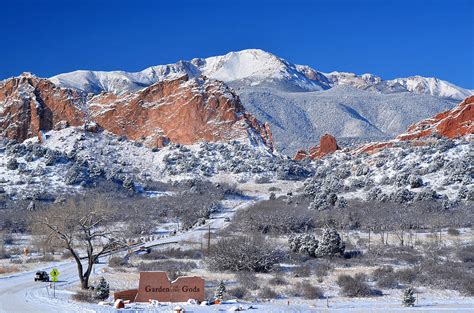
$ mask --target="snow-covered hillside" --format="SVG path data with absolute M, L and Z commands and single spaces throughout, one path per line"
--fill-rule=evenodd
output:
M 386 201 L 398 201 L 398 197 L 406 196 L 409 202 L 420 194 L 430 200 L 461 200 L 470 192 L 474 192 L 473 178 L 473 142 L 465 139 L 455 140 L 440 139 L 430 144 L 418 147 L 408 142 L 401 142 L 395 147 L 370 155 L 344 149 L 320 160 L 299 162 L 266 149 L 257 149 L 249 144 L 234 142 L 200 143 L 186 146 L 173 144 L 161 149 L 151 149 L 132 141 L 104 132 L 92 133 L 76 127 L 71 127 L 60 130 L 51 131 L 46 134 L 44 143 L 38 145 L 36 137 L 21 144 L 6 140 L 0 141 L 0 198 L 31 200 L 54 199 L 65 193 L 83 192 L 107 183 L 123 191 L 153 193 L 154 182 L 195 178 L 202 178 L 217 181 L 224 175 L 227 181 L 239 184 L 249 182 L 264 183 L 276 180 L 287 181 L 304 180 L 311 177 L 308 183 L 316 188 L 318 195 L 325 197 L 333 193 L 346 198 L 360 198 L 364 200 L 374 195 Z

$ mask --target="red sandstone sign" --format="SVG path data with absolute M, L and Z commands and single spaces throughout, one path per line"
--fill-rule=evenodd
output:
M 194 299 L 200 301 L 204 301 L 204 279 L 196 276 L 190 276 L 180 277 L 172 282 L 168 278 L 166 272 L 140 272 L 139 289 L 137 290 L 127 290 L 114 293 L 115 300 L 119 298 L 137 302 L 147 302 L 150 300 L 157 300 L 161 302 L 185 302 L 190 299 Z

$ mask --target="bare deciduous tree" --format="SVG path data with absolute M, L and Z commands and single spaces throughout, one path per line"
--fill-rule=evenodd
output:
M 92 272 L 94 263 L 99 257 L 116 248 L 124 246 L 123 241 L 116 238 L 110 229 L 110 220 L 107 216 L 106 212 L 102 206 L 70 201 L 59 206 L 55 206 L 48 210 L 41 212 L 37 220 L 37 231 L 41 234 L 47 235 L 50 243 L 66 249 L 69 251 L 76 262 L 82 289 L 88 289 L 89 285 L 89 278 Z

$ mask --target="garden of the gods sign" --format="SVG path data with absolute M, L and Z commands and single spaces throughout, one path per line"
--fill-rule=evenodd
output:
M 127 290 L 114 293 L 114 298 L 117 299 L 129 300 L 133 302 L 147 302 L 150 300 L 157 300 L 161 302 L 185 302 L 190 299 L 194 299 L 200 301 L 204 301 L 204 279 L 196 276 L 188 276 L 180 277 L 174 281 L 170 281 L 167 276 L 166 272 L 140 272 L 139 289 Z

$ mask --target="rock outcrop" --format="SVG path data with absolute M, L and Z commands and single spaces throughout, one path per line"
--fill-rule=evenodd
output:
M 453 139 L 459 138 L 468 135 L 474 134 L 474 95 L 463 100 L 459 105 L 452 109 L 438 114 L 431 118 L 421 121 L 410 126 L 405 133 L 398 136 L 393 140 L 385 142 L 367 144 L 357 149 L 356 152 L 361 153 L 373 153 L 385 148 L 394 146 L 397 142 L 404 141 L 416 141 L 417 145 L 422 144 L 422 141 L 430 137 L 435 136 L 443 137 Z
M 53 129 L 84 125 L 84 129 L 96 132 L 102 129 L 117 135 L 141 142 L 151 147 L 158 147 L 170 142 L 185 144 L 191 144 L 201 141 L 212 141 L 247 140 L 257 144 L 262 143 L 273 149 L 271 133 L 267 124 L 262 124 L 250 114 L 246 113 L 238 97 L 231 89 L 221 82 L 201 77 L 190 79 L 186 76 L 173 80 L 161 81 L 137 92 L 120 95 L 106 92 L 93 96 L 75 90 L 57 87 L 49 80 L 35 77 L 30 74 L 24 74 L 18 77 L 0 82 L 0 136 L 22 141 Z
M 72 126 L 78 126 L 84 124 L 85 114 L 83 110 L 85 106 L 85 95 L 78 91 L 56 87 L 53 83 L 45 79 L 40 79 L 28 73 L 24 73 L 20 76 L 0 82 L 0 136 L 3 136 L 21 141 L 31 137 L 38 136 L 39 132 L 54 129 L 56 125 L 65 122 Z
M 437 134 L 443 137 L 452 138 L 457 138 L 474 133 L 474 96 L 472 96 L 467 98 L 456 107 L 450 110 L 440 113 L 433 117 L 414 124 L 408 128 L 406 133 L 399 135 L 397 139 L 406 141 L 407 140 L 419 139 L 433 134 Z
M 297 160 L 302 160 L 308 158 L 312 160 L 316 159 L 335 152 L 335 151 L 340 149 L 336 141 L 335 137 L 329 134 L 326 134 L 320 138 L 320 142 L 319 146 L 312 147 L 308 152 L 304 150 L 299 150 L 293 159 Z

